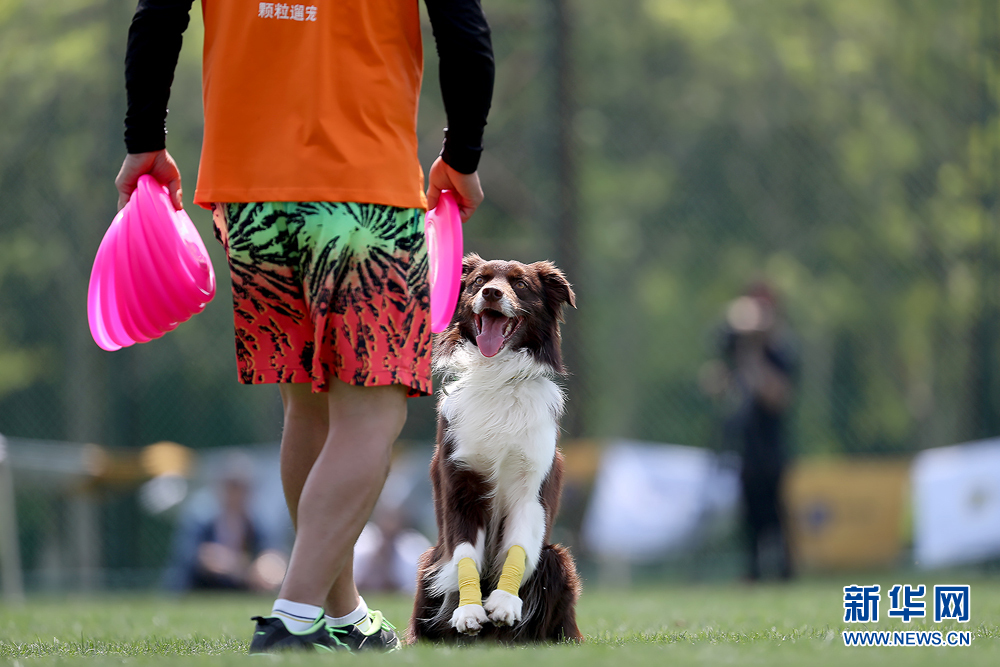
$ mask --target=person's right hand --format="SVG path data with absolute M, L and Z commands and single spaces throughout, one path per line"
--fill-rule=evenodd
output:
M 429 173 L 427 197 L 428 203 L 428 210 L 435 208 L 442 190 L 450 190 L 454 193 L 460 212 L 461 219 L 463 223 L 467 221 L 484 199 L 483 193 L 477 171 L 467 175 L 457 171 L 444 162 L 439 156 L 432 165 Z
M 119 193 L 118 206 L 119 211 L 127 204 L 132 193 L 136 188 L 139 177 L 145 174 L 150 174 L 161 184 L 167 187 L 172 204 L 177 211 L 183 208 L 182 199 L 181 176 L 175 162 L 168 152 L 164 150 L 143 153 L 127 154 L 120 171 L 115 181 L 116 187 Z

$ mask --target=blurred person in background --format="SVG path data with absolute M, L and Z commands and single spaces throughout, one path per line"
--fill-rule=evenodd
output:
M 720 358 L 706 365 L 702 372 L 701 382 L 704 392 L 723 400 L 724 412 L 723 435 L 726 447 L 740 453 L 744 525 L 749 553 L 747 579 L 757 581 L 769 570 L 784 580 L 793 576 L 787 536 L 785 511 L 782 495 L 782 482 L 788 458 L 786 429 L 794 394 L 797 357 L 791 335 L 782 320 L 776 296 L 771 287 L 763 282 L 755 282 L 738 298 L 729 304 L 719 338 Z
M 364 528 L 355 546 L 354 565 L 355 577 L 359 590 L 366 591 L 397 592 L 413 595 L 415 591 L 419 557 L 434 544 L 413 527 L 404 507 L 391 507 L 376 507 L 371 520 Z
M 234 453 L 228 459 L 216 483 L 217 507 L 206 513 L 192 512 L 182 519 L 175 538 L 172 558 L 165 577 L 165 587 L 174 591 L 205 589 L 220 589 L 274 592 L 280 585 L 285 573 L 287 559 L 284 553 L 268 544 L 269 540 L 252 514 L 249 503 L 253 490 L 253 464 L 248 456 Z
M 396 459 L 369 522 L 365 526 L 355 546 L 353 566 L 358 589 L 364 591 L 401 592 L 410 595 L 415 593 L 419 558 L 433 543 L 418 529 L 420 514 L 428 509 L 433 512 L 430 500 L 430 491 L 426 473 L 428 462 L 424 457 L 404 454 Z

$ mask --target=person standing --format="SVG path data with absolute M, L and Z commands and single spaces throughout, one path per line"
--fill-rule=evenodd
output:
M 430 168 L 426 193 L 417 153 L 416 120 L 422 73 L 422 51 L 418 0 L 312 0 L 307 4 L 202 0 L 205 37 L 203 61 L 204 138 L 194 203 L 212 209 L 216 235 L 227 251 L 232 281 L 239 381 L 249 384 L 278 383 L 284 407 L 280 466 L 285 497 L 296 533 L 287 573 L 269 617 L 257 617 L 250 653 L 299 648 L 327 650 L 394 649 L 400 645 L 393 628 L 358 595 L 352 572 L 352 548 L 373 508 L 387 474 L 391 448 L 405 421 L 407 397 L 431 394 L 429 293 L 422 218 L 445 188 L 454 191 L 464 223 L 483 200 L 477 170 L 492 93 L 494 67 L 489 27 L 478 0 L 425 0 L 440 59 L 440 81 L 448 122 L 442 152 Z M 140 0 L 129 30 L 125 72 L 128 103 L 125 125 L 126 157 L 116 181 L 121 208 L 143 174 L 150 174 L 167 187 L 175 208 L 181 208 L 181 176 L 165 145 L 167 100 L 192 0 Z
M 749 556 L 747 576 L 752 582 L 760 579 L 763 572 L 762 561 L 767 561 L 780 579 L 792 577 L 782 486 L 788 459 L 787 440 L 787 424 L 794 395 L 794 380 L 797 363 L 795 351 L 790 336 L 780 320 L 776 296 L 767 284 L 759 282 L 750 286 L 744 294 L 729 305 L 721 333 L 718 381 L 711 382 L 717 393 L 725 395 L 728 413 L 723 425 L 724 438 L 728 446 L 740 453 L 744 522 Z

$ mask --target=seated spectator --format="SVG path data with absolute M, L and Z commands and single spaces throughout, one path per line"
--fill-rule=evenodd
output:
M 370 519 L 356 543 L 353 562 L 355 581 L 360 591 L 400 592 L 412 595 L 415 591 L 418 559 L 433 544 L 416 528 L 423 498 L 430 499 L 429 489 L 422 486 L 426 478 L 427 462 L 420 457 L 410 455 L 397 458 Z
M 244 454 L 235 454 L 229 457 L 217 482 L 217 510 L 207 515 L 191 513 L 180 522 L 175 539 L 172 559 L 165 578 L 166 587 L 172 590 L 214 589 L 247 590 L 260 592 L 277 590 L 284 576 L 287 560 L 282 552 L 267 547 L 261 530 L 249 511 L 249 500 L 253 485 L 253 462 Z

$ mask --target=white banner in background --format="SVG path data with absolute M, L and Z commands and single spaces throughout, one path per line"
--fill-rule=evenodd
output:
M 925 450 L 915 458 L 912 469 L 912 492 L 914 507 L 914 536 L 915 560 L 920 567 L 933 568 L 972 562 L 1000 555 L 1000 438 L 948 447 Z
M 738 470 L 734 467 L 724 468 L 715 453 L 701 448 L 626 441 L 621 441 L 608 447 L 602 457 L 592 496 L 583 524 L 583 540 L 588 548 L 599 555 L 634 562 L 652 560 L 694 545 L 713 523 L 736 513 L 739 494 Z

